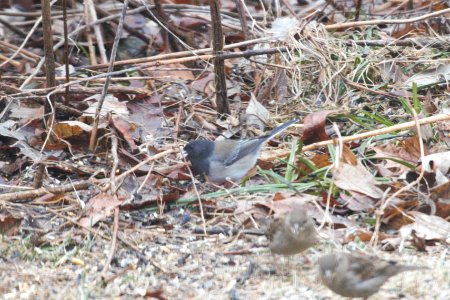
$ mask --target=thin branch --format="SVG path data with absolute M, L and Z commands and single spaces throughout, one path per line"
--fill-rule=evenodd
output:
M 362 21 L 342 23 L 330 25 L 325 25 L 324 28 L 329 31 L 333 30 L 350 28 L 354 27 L 358 27 L 372 25 L 378 25 L 401 24 L 405 24 L 417 22 L 448 13 L 450 13 L 450 8 L 449 8 L 427 14 L 415 18 L 405 19 L 380 19 L 376 20 Z
M 103 89 L 96 111 L 95 116 L 93 127 L 90 140 L 89 149 L 92 151 L 94 151 L 97 140 L 97 134 L 98 126 L 100 118 L 100 113 L 107 93 L 111 75 L 108 75 L 105 83 Z M 108 69 L 108 73 L 112 73 L 116 56 L 117 50 L 122 32 L 123 28 L 123 23 L 126 13 L 128 5 L 128 0 L 125 0 L 123 6 L 122 15 L 119 21 L 118 27 L 116 33 L 112 49 L 110 59 L 110 64 Z
M 385 134 L 390 133 L 396 131 L 408 129 L 412 128 L 416 126 L 416 122 L 414 121 L 407 122 L 387 127 L 350 136 L 342 137 L 342 140 L 344 143 L 367 138 L 371 137 Z M 438 115 L 420 119 L 417 122 L 421 125 L 450 120 L 450 114 L 438 114 Z M 302 147 L 302 152 L 314 150 L 328 145 L 334 144 L 334 140 L 326 140 Z M 290 150 L 287 150 L 268 157 L 264 157 L 264 153 L 262 153 L 262 158 L 260 159 L 271 161 L 278 158 L 287 156 L 290 154 Z
M 6 193 L 0 195 L 0 203 L 4 202 L 26 200 L 35 198 L 43 195 L 48 193 L 59 194 L 68 192 L 76 190 L 87 189 L 91 185 L 95 183 L 91 180 L 84 180 L 78 182 L 67 184 L 61 186 L 53 187 L 40 187 L 42 188 L 18 192 Z

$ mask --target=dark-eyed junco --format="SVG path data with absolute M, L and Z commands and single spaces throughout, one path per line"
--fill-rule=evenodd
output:
M 317 240 L 317 233 L 314 225 L 314 221 L 307 214 L 305 210 L 294 210 L 286 214 L 275 218 L 269 225 L 266 232 L 266 236 L 270 242 L 269 247 L 273 253 L 287 255 L 293 255 L 302 252 L 315 244 Z
M 256 162 L 263 144 L 286 129 L 291 125 L 299 121 L 297 119 L 293 119 L 272 130 L 269 134 L 256 138 L 245 140 L 233 140 L 229 139 L 220 141 L 199 140 L 190 142 L 184 147 L 183 151 L 186 158 L 191 162 L 192 168 L 195 174 L 201 174 L 207 177 L 209 181 L 219 184 L 224 183 L 228 179 L 232 181 L 239 181 L 253 168 Z
M 406 271 L 422 269 L 427 269 L 423 267 L 401 265 L 393 261 L 384 260 L 376 257 L 355 255 L 346 253 L 337 253 L 324 256 L 318 259 L 319 269 L 319 274 L 324 284 L 333 291 L 338 294 L 347 297 L 361 297 L 366 298 L 376 293 L 385 282 L 391 277 L 399 273 Z

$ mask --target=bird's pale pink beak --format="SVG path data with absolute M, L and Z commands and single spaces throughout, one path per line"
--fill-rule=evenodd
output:
M 326 271 L 325 269 L 324 276 L 327 280 L 331 281 L 333 277 L 333 272 L 331 270 L 327 269 Z
M 300 225 L 297 223 L 296 222 L 293 226 L 293 232 L 295 236 L 298 236 L 300 229 Z

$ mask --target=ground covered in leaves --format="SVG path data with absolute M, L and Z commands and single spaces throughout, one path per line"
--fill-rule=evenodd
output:
M 136 0 L 68 3 L 67 16 L 62 13 L 63 2 L 12 0 L 0 4 L 0 295 L 5 299 L 308 299 L 339 299 L 318 280 L 316 260 L 322 255 L 337 251 L 358 252 L 425 267 L 419 271 L 404 273 L 389 280 L 372 299 L 450 299 L 450 113 L 449 64 L 450 9 L 447 1 L 226 1 L 156 1 L 146 5 Z M 300 121 L 266 144 L 253 171 L 241 182 L 217 186 L 193 175 L 179 149 L 193 139 L 242 139 L 263 135 L 279 124 L 296 117 Z M 272 217 L 303 209 L 313 218 L 321 238 L 315 246 L 298 255 L 287 257 L 271 254 L 264 233 Z M 122 3 L 128 3 L 125 17 Z

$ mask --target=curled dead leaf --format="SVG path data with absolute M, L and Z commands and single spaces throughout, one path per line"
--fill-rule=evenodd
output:
M 325 127 L 327 117 L 331 114 L 334 114 L 338 112 L 337 110 L 324 110 L 322 111 L 312 113 L 305 117 L 304 122 L 304 132 L 302 138 L 302 140 L 306 146 L 307 145 L 318 142 L 330 139 L 326 132 Z

